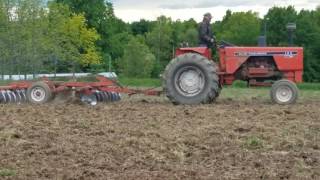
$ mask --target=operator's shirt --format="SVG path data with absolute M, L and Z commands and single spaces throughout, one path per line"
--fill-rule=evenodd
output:
M 209 22 L 205 21 L 204 21 L 199 24 L 199 45 L 202 46 L 211 47 L 212 45 L 211 39 L 213 39 L 213 33 L 212 28 Z

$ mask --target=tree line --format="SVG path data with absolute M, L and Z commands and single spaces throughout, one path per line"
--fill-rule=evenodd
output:
M 163 16 L 159 17 L 155 21 L 141 20 L 137 22 L 127 23 L 115 16 L 112 3 L 104 0 L 53 0 L 46 3 L 42 0 L 0 0 L 0 75 L 10 74 L 44 73 L 67 72 L 98 72 L 111 70 L 128 77 L 151 77 L 158 78 L 174 54 L 174 50 L 184 44 L 191 46 L 198 46 L 198 23 L 193 19 L 185 21 L 178 20 L 174 22 L 171 18 Z M 287 7 L 272 7 L 263 18 L 259 18 L 258 13 L 252 11 L 244 12 L 232 12 L 228 10 L 223 19 L 212 23 L 214 32 L 218 40 L 223 40 L 241 46 L 256 46 L 258 37 L 266 32 L 269 46 L 288 46 L 288 36 L 286 25 L 291 22 L 296 23 L 297 27 L 294 38 L 295 45 L 305 47 L 305 80 L 311 82 L 320 82 L 320 76 L 320 19 L 320 6 L 315 10 L 303 10 L 299 12 L 292 6 Z

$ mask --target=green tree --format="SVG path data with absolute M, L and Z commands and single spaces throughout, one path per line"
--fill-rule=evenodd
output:
M 17 39 L 15 35 L 13 30 L 15 29 L 13 21 L 13 16 L 12 12 L 14 8 L 17 4 L 17 2 L 13 0 L 14 1 L 8 0 L 0 0 L 0 12 L 0 26 L 1 24 L 0 31 L 1 31 L 0 38 L 1 36 L 0 43 L 0 47 L 1 57 L 2 57 L 0 61 L 1 63 L 1 73 L 2 75 L 7 74 L 11 74 L 11 72 L 13 68 L 13 59 L 15 52 L 12 47 L 15 45 Z
M 293 6 L 289 6 L 287 7 L 274 7 L 270 9 L 269 10 L 267 14 L 264 18 L 265 22 L 267 20 L 268 27 L 267 31 L 268 39 L 268 44 L 275 46 L 284 45 L 288 45 L 288 35 L 287 31 L 286 26 L 289 23 L 295 23 L 297 18 L 297 13 Z
M 97 42 L 98 49 L 102 55 L 103 62 L 109 61 L 110 54 L 113 59 L 117 59 L 121 56 L 113 56 L 124 53 L 115 53 L 111 50 L 115 48 L 112 43 L 114 43 L 113 38 L 116 34 L 130 31 L 128 25 L 114 15 L 113 4 L 108 1 L 104 0 L 90 0 L 92 1 L 84 0 L 55 0 L 56 2 L 61 3 L 68 5 L 73 13 L 78 14 L 83 14 L 85 17 L 89 28 L 93 28 L 97 31 L 100 36 L 100 38 Z
M 199 42 L 198 38 L 199 40 L 198 36 L 199 36 L 198 34 L 198 30 L 194 28 L 192 28 L 188 29 L 185 33 L 182 34 L 182 39 L 184 39 L 187 43 L 188 41 L 189 46 L 194 47 L 198 45 L 199 44 L 198 40 Z
M 260 20 L 257 13 L 251 12 L 252 11 L 244 12 L 239 12 L 231 13 L 231 11 L 227 11 L 227 13 L 221 23 L 215 25 L 220 25 L 215 31 L 217 35 L 218 39 L 224 40 L 235 44 L 242 45 L 255 45 L 257 44 L 257 40 L 260 33 Z M 216 28 L 215 26 L 214 29 Z
M 126 46 L 132 37 L 132 35 L 127 32 L 122 32 L 124 33 L 119 33 L 112 35 L 108 41 L 109 43 L 108 55 L 109 53 L 110 57 L 111 58 L 108 58 L 109 61 L 112 60 L 112 66 L 114 71 L 118 72 L 119 68 L 117 60 L 122 58 L 124 55 L 124 50 L 126 47 Z
M 53 61 L 57 61 L 62 66 L 70 67 L 71 65 L 80 64 L 83 66 L 99 63 L 101 58 L 97 51 L 95 43 L 100 37 L 94 29 L 87 28 L 86 21 L 83 15 L 76 15 L 72 14 L 68 7 L 61 4 L 50 3 L 49 10 L 45 7 L 42 0 L 2 0 L 0 3 L 0 23 L 2 28 L 0 28 L 0 38 L 1 54 L 3 58 L 1 61 L 1 74 L 24 74 L 29 73 L 52 72 Z
M 298 15 L 296 20 L 297 26 L 295 43 L 300 46 L 304 47 L 305 51 L 304 53 L 305 55 L 304 61 L 305 67 L 304 79 L 307 81 L 311 82 L 315 81 L 319 82 L 320 80 L 320 54 L 319 50 L 320 44 L 320 20 L 319 22 L 320 14 L 320 10 L 318 9 L 315 11 L 310 11 L 302 10 Z
M 153 69 L 156 58 L 155 57 L 150 51 L 148 47 L 144 44 L 139 39 L 132 37 L 126 47 L 124 51 L 124 55 L 122 59 L 119 61 L 121 70 L 123 75 L 127 77 L 131 77 L 144 78 L 151 77 L 151 73 Z
M 159 75 L 163 70 L 168 63 L 172 59 L 174 47 L 172 37 L 173 30 L 172 29 L 172 21 L 171 19 L 164 16 L 162 16 L 157 19 L 157 23 L 153 30 L 147 34 L 146 40 L 147 44 L 150 48 L 152 53 L 156 56 L 156 62 L 155 67 L 153 73 L 153 77 L 159 77 Z
M 112 7 L 112 5 L 104 0 L 89 0 L 91 1 L 85 0 L 56 0 L 57 3 L 62 3 L 67 5 L 70 7 L 71 11 L 77 14 L 84 14 L 85 17 L 89 26 L 90 27 L 99 28 L 107 15 L 109 15 L 114 16 L 113 9 L 114 8 L 108 9 L 110 4 Z M 112 11 L 113 12 L 108 12 L 108 10 Z
M 1 49 L 3 53 L 4 60 L 2 63 L 2 74 L 11 74 L 15 73 L 19 74 L 23 73 L 24 74 L 29 72 L 35 73 L 39 69 L 41 69 L 44 61 L 46 48 L 44 42 L 45 37 L 44 33 L 46 26 L 46 24 L 42 17 L 44 17 L 46 13 L 45 9 L 43 6 L 42 1 L 38 0 L 18 0 L 8 1 L 4 0 L 0 1 L 1 11 L 1 24 L 2 30 L 0 36 L 3 43 Z
M 88 66 L 90 64 L 98 64 L 101 60 L 101 56 L 97 50 L 95 45 L 96 41 L 100 38 L 98 34 L 95 29 L 91 28 L 87 28 L 85 17 L 81 14 L 77 15 L 72 15 L 67 6 L 61 4 L 53 3 L 49 7 L 50 11 L 49 16 L 49 25 L 50 23 L 49 33 L 51 38 L 52 53 L 57 56 L 60 60 L 69 61 L 73 63 L 78 63 L 84 66 Z
M 191 46 L 197 46 L 198 44 L 198 26 L 197 22 L 193 19 L 191 19 L 187 21 L 183 21 L 177 20 L 179 21 L 172 22 L 172 27 L 173 31 L 172 34 L 172 38 L 171 38 L 173 42 L 172 42 L 174 47 L 178 47 L 182 44 L 180 43 L 188 43 L 190 47 Z
M 154 22 L 148 21 L 144 19 L 139 20 L 141 21 L 131 23 L 130 27 L 131 29 L 132 34 L 136 36 L 137 35 L 144 35 L 148 32 L 152 31 L 153 28 L 155 24 Z
M 15 21 L 13 22 L 16 26 L 14 31 L 16 35 L 19 39 L 19 41 L 14 48 L 18 53 L 17 58 L 14 59 L 14 63 L 17 64 L 16 69 L 14 71 L 20 74 L 21 70 L 26 74 L 28 71 L 34 73 L 40 73 L 41 70 L 45 69 L 44 66 L 47 55 L 48 50 L 46 41 L 48 38 L 46 34 L 48 27 L 46 19 L 47 12 L 46 11 L 41 0 L 18 0 L 15 13 L 16 14 Z M 24 29 L 24 31 L 19 31 L 19 29 Z

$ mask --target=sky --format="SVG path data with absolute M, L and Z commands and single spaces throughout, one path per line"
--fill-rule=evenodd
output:
M 140 19 L 155 20 L 158 16 L 164 15 L 170 17 L 174 20 L 180 19 L 181 20 L 187 20 L 192 18 L 199 22 L 202 20 L 203 16 L 206 12 L 210 12 L 213 16 L 213 21 L 221 20 L 225 14 L 226 10 L 230 9 L 232 12 L 247 11 L 252 10 L 250 11 L 258 12 L 260 17 L 262 17 L 267 13 L 269 8 L 276 6 L 287 7 L 285 6 L 293 5 L 297 10 L 306 9 L 311 10 L 316 9 L 316 7 L 320 5 L 320 0 L 156 0 L 110 0 L 113 2 L 116 16 L 127 22 L 139 21 Z

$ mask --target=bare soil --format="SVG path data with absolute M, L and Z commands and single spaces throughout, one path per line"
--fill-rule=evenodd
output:
M 22 105 L 0 105 L 0 179 L 64 179 L 68 180 L 81 179 L 184 179 L 313 179 L 320 179 L 320 102 L 301 102 L 293 106 L 283 106 L 273 105 L 268 102 L 221 100 L 211 105 L 187 106 L 174 106 L 165 100 L 153 99 L 136 99 L 113 104 L 101 105 L 93 107 L 71 103 L 65 104 L 50 104 L 42 106 Z

